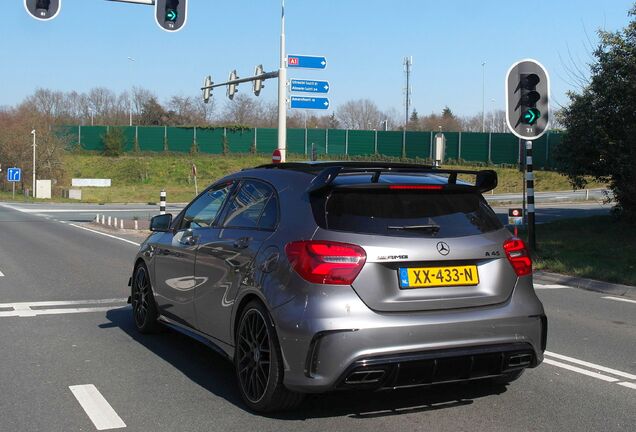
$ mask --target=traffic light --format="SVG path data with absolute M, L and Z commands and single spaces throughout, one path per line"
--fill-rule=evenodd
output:
M 258 97 L 259 96 L 261 91 L 264 86 L 264 80 L 262 79 L 255 79 L 253 82 L 253 90 L 254 94 Z M 254 76 L 257 77 L 263 75 L 264 71 L 263 67 L 264 66 L 260 65 L 256 67 Z
M 516 63 L 509 69 L 506 81 L 506 118 L 508 126 L 515 135 L 524 140 L 534 140 L 543 135 L 548 130 L 550 118 L 549 99 L 550 86 L 548 73 L 542 65 L 534 60 L 528 59 Z
M 231 100 L 233 99 L 235 94 L 237 91 L 238 84 L 231 83 L 229 85 L 228 83 L 227 93 L 227 97 Z M 238 79 L 238 76 L 236 70 L 233 70 L 230 74 L 228 82 L 229 81 L 233 81 Z
M 211 97 L 211 93 L 212 89 L 211 87 L 213 84 L 211 76 L 207 76 L 204 81 L 203 88 L 203 99 L 204 103 L 208 104 Z
M 155 0 L 155 17 L 158 25 L 164 30 L 171 32 L 179 31 L 181 29 L 185 26 L 187 19 L 187 0 Z
M 50 20 L 54 18 L 59 14 L 61 7 L 62 0 L 24 0 L 24 5 L 26 10 L 33 18 L 44 21 Z

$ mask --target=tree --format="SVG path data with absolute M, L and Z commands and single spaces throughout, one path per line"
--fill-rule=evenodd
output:
M 168 113 L 163 107 L 157 100 L 153 95 L 148 100 L 144 101 L 141 107 L 141 112 L 139 118 L 139 123 L 142 125 L 164 125 L 167 121 L 169 117 Z
M 353 129 L 364 130 L 378 128 L 385 116 L 379 109 L 375 103 L 367 99 L 361 99 L 359 100 L 349 101 L 336 110 L 336 114 L 337 118 L 343 127 L 347 129 Z
M 591 78 L 588 86 L 579 93 L 569 93 L 571 104 L 563 110 L 561 119 L 567 130 L 562 143 L 556 150 L 557 169 L 567 176 L 575 187 L 583 187 L 586 183 L 584 176 L 590 175 L 599 180 L 608 182 L 613 193 L 617 212 L 622 213 L 628 220 L 636 221 L 636 4 L 629 13 L 631 21 L 626 28 L 618 32 L 599 31 L 600 42 L 594 53 L 595 62 L 591 66 Z

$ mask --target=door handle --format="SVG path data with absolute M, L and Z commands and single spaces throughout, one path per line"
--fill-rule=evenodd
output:
M 244 249 L 248 247 L 249 246 L 250 238 L 246 237 L 244 237 L 237 240 L 233 243 L 234 248 L 239 249 Z

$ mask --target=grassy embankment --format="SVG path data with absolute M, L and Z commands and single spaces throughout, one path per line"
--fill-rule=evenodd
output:
M 198 183 L 200 189 L 225 175 L 241 169 L 271 162 L 271 156 L 249 154 L 221 156 L 168 154 L 155 154 L 129 155 L 111 158 L 96 154 L 67 154 L 64 158 L 65 175 L 58 185 L 63 188 L 70 188 L 70 178 L 112 178 L 113 188 L 83 188 L 83 201 L 95 203 L 122 202 L 158 202 L 160 189 L 165 188 L 170 202 L 188 202 L 194 195 L 194 184 L 191 175 L 191 164 L 196 163 L 198 171 Z M 514 168 L 493 167 L 499 174 L 499 185 L 494 193 L 520 192 L 522 188 L 522 174 Z M 571 188 L 566 178 L 554 172 L 538 171 L 536 175 L 536 190 L 541 191 L 567 190 Z M 11 193 L 0 193 L 0 199 L 6 200 L 11 198 Z M 289 160 L 305 160 L 301 155 L 290 155 Z M 454 168 L 479 169 L 478 166 L 448 166 Z M 425 162 L 421 160 L 403 160 L 403 162 Z M 602 187 L 602 185 L 593 183 L 589 187 Z
M 537 233 L 538 251 L 534 266 L 538 269 L 581 277 L 636 286 L 636 226 L 617 220 L 611 216 L 600 216 L 588 218 L 563 220 L 537 225 Z

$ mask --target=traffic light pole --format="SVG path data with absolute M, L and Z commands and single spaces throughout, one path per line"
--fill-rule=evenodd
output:
M 526 177 L 527 197 L 528 219 L 528 238 L 531 251 L 536 251 L 535 212 L 534 180 L 533 163 L 533 141 L 526 141 Z

